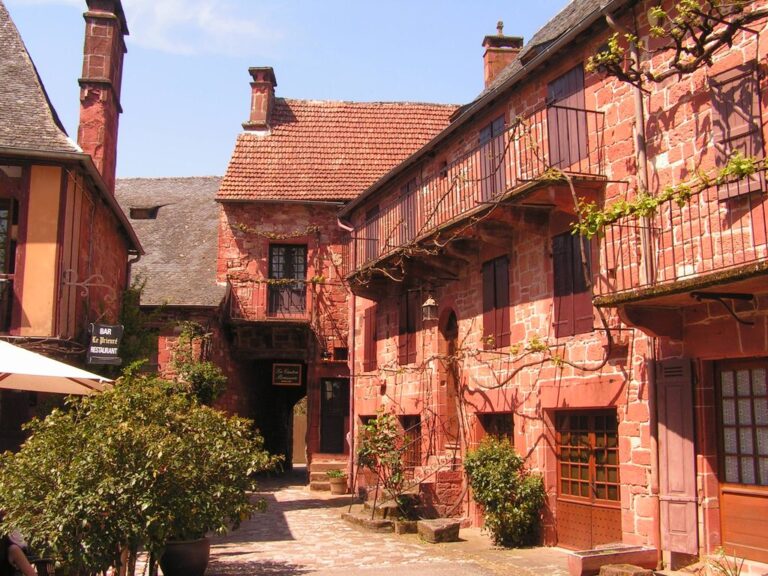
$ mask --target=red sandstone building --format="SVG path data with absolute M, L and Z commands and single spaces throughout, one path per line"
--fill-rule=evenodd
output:
M 695 188 L 688 199 L 662 202 L 650 217 L 623 217 L 591 240 L 570 232 L 578 217 L 573 196 L 607 207 L 646 188 L 652 196 L 724 165 L 734 151 L 763 159 L 766 52 L 757 35 L 765 32 L 765 18 L 733 30 L 730 40 L 694 71 L 643 85 L 644 92 L 600 69 L 589 71 L 586 60 L 605 47 L 614 30 L 633 33 L 646 49 L 660 46 L 649 34 L 649 2 L 574 0 L 523 47 L 522 39 L 499 35 L 486 37 L 486 88 L 476 100 L 459 109 L 443 131 L 346 205 L 339 215 L 351 226 L 349 283 L 353 326 L 350 349 L 352 379 L 351 412 L 355 428 L 382 409 L 396 414 L 410 443 L 408 462 L 423 499 L 443 514 L 479 516 L 470 503 L 460 469 L 461 457 L 487 434 L 506 435 L 544 477 L 549 496 L 545 541 L 576 550 L 616 542 L 654 547 L 671 564 L 724 547 L 758 572 L 768 564 L 768 312 L 766 190 L 762 172 L 743 180 Z M 640 53 L 642 66 L 660 74 L 668 57 Z M 435 304 L 435 320 L 424 320 L 423 309 Z M 750 2 L 745 12 L 763 9 L 763 2 Z
M 45 93 L 44 86 L 4 5 L 0 2 L 0 146 L 0 338 L 74 364 L 84 364 L 89 322 L 115 323 L 128 275 L 129 256 L 141 254 L 141 245 L 114 198 L 114 183 L 122 65 L 125 48 L 123 37 L 128 32 L 121 4 L 118 0 L 89 0 L 85 15 L 86 29 L 83 75 L 80 79 L 81 111 L 78 144 L 69 139 Z M 0 392 L 0 449 L 16 448 L 23 439 L 19 426 L 46 404 L 45 395 L 14 391 Z
M 304 461 L 304 454 L 294 455 L 294 435 L 303 435 L 295 449 L 306 452 L 307 461 L 338 457 L 349 453 L 347 436 L 350 429 L 348 347 L 349 295 L 344 279 L 347 262 L 344 239 L 349 232 L 338 224 L 336 214 L 340 207 L 439 132 L 446 124 L 455 107 L 428 104 L 328 102 L 290 99 L 275 97 L 276 78 L 272 68 L 252 68 L 250 118 L 245 122 L 216 198 L 219 208 L 217 281 L 227 289 L 222 316 L 226 347 L 229 388 L 224 400 L 229 409 L 254 419 L 264 436 L 267 449 L 287 456 L 287 463 Z M 307 432 L 293 430 L 294 406 L 306 396 Z

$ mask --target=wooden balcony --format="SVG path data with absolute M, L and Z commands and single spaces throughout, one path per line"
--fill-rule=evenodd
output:
M 627 304 L 654 305 L 682 305 L 695 303 L 689 293 L 707 289 L 730 293 L 751 292 L 765 279 L 759 277 L 768 271 L 768 197 L 760 190 L 737 195 L 724 195 L 721 187 L 713 186 L 694 195 L 682 207 L 672 200 L 663 204 L 654 216 L 643 221 L 633 217 L 627 217 L 608 226 L 601 241 L 601 275 L 595 287 L 595 304 L 599 306 L 621 306 Z
M 312 317 L 314 294 L 314 287 L 311 283 L 304 280 L 298 280 L 290 282 L 265 280 L 261 281 L 245 281 L 240 280 L 228 282 L 227 310 L 230 320 L 238 322 L 268 322 L 311 323 Z
M 364 224 L 356 230 L 350 246 L 350 273 L 355 272 L 409 245 L 413 245 L 442 231 L 456 226 L 502 202 L 509 202 L 526 197 L 540 185 L 554 182 L 563 174 L 575 181 L 604 179 L 603 140 L 604 116 L 601 112 L 558 106 L 549 106 L 538 110 L 529 116 L 518 120 L 502 134 L 466 152 L 434 176 L 402 190 L 383 191 L 384 201 L 375 208 L 368 204 L 369 216 Z

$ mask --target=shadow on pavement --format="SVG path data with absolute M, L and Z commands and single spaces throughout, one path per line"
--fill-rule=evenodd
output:
M 297 576 L 310 573 L 313 570 L 287 562 L 270 560 L 264 561 L 256 561 L 232 563 L 230 564 L 219 556 L 216 560 L 211 562 L 206 572 L 206 576 L 231 576 L 256 575 L 285 576 Z

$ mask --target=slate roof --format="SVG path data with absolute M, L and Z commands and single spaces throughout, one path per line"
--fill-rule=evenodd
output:
M 367 103 L 299 100 L 276 98 L 272 112 L 271 131 L 268 135 L 251 132 L 240 133 L 217 199 L 223 201 L 254 200 L 311 201 L 345 201 L 355 197 L 389 170 L 429 141 L 446 126 L 457 106 L 419 103 Z
M 130 215 L 131 209 L 160 207 L 155 219 L 130 219 L 131 223 L 139 236 L 146 254 L 132 266 L 132 276 L 138 275 L 146 281 L 141 301 L 143 305 L 205 306 L 210 307 L 218 306 L 224 295 L 224 287 L 216 285 L 216 270 L 219 208 L 214 199 L 221 181 L 221 177 L 187 177 L 183 178 L 140 178 L 118 179 L 116 183 L 116 196 L 124 211 Z
M 80 148 L 69 139 L 48 97 L 42 82 L 16 27 L 2 1 L 0 0 L 0 80 L 0 148 L 6 148 L 56 153 L 65 152 L 81 152 Z

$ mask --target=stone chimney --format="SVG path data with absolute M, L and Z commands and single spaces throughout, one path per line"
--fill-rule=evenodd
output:
M 88 9 L 84 14 L 86 27 L 82 76 L 79 80 L 80 88 L 80 120 L 78 132 L 78 143 L 85 153 L 91 156 L 109 190 L 114 194 L 119 117 L 122 110 L 120 101 L 123 59 L 126 52 L 124 37 L 129 34 L 121 0 L 86 0 Z
M 503 36 L 503 21 L 497 22 L 497 35 L 490 35 L 485 37 L 483 41 L 483 46 L 486 50 L 484 54 L 484 83 L 485 87 L 489 86 L 501 71 L 515 59 L 523 47 L 523 37 Z
M 274 104 L 274 98 L 275 88 L 277 85 L 275 75 L 272 67 L 252 67 L 248 69 L 253 81 L 250 84 L 252 90 L 249 120 L 242 125 L 244 129 L 250 131 L 264 131 L 268 130 L 270 126 L 271 114 Z

